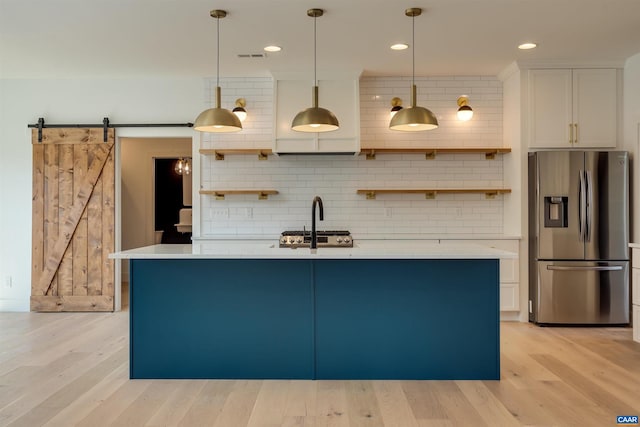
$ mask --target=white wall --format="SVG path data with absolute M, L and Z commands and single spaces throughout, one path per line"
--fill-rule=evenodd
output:
M 623 149 L 631 152 L 634 158 L 633 165 L 632 194 L 632 241 L 636 242 L 640 242 L 640 165 L 638 162 L 640 151 L 640 53 L 627 60 L 625 65 L 624 74 L 624 104 L 623 109 L 624 113 L 623 120 Z
M 378 195 L 376 200 L 367 200 L 364 195 L 357 194 L 357 189 L 376 188 L 392 188 L 503 187 L 502 160 L 500 156 L 495 160 L 484 160 L 484 154 L 442 155 L 433 160 L 425 160 L 423 155 L 416 154 L 378 155 L 378 160 L 366 160 L 364 156 L 291 156 L 271 157 L 266 161 L 260 161 L 254 156 L 229 156 L 223 161 L 203 161 L 202 184 L 204 189 L 276 189 L 280 193 L 260 202 L 256 196 L 229 196 L 224 200 L 217 200 L 212 196 L 202 196 L 202 237 L 233 234 L 242 235 L 265 235 L 274 239 L 285 229 L 309 228 L 311 201 L 315 195 L 322 196 L 324 203 L 325 221 L 319 225 L 323 229 L 348 229 L 358 238 L 384 234 L 415 236 L 427 234 L 431 237 L 453 235 L 502 235 L 503 204 L 500 196 L 493 200 L 486 200 L 483 194 L 438 195 L 434 200 L 426 200 L 423 194 L 398 194 Z
M 0 79 L 0 311 L 29 311 L 31 272 L 31 151 L 30 129 L 26 125 L 37 122 L 38 117 L 44 117 L 47 123 L 101 123 L 103 117 L 109 117 L 111 123 L 175 123 L 192 122 L 200 111 L 208 105 L 208 97 L 203 94 L 203 80 L 199 78 L 193 79 L 145 79 L 33 79 Z M 126 133 L 126 130 L 116 130 L 116 135 Z M 12 282 L 11 288 L 6 282 L 9 276 Z M 159 135 L 165 134 L 161 129 Z

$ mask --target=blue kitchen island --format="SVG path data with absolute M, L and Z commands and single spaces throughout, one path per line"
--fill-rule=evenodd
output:
M 130 378 L 275 379 L 499 379 L 499 257 L 511 257 L 508 252 L 473 245 L 401 244 L 359 244 L 357 248 L 319 249 L 315 255 L 307 249 L 280 249 L 261 241 L 184 245 L 159 245 L 117 253 L 112 257 L 130 259 Z

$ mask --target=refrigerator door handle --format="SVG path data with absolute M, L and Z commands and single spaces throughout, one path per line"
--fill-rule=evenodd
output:
M 585 174 L 583 170 L 579 170 L 579 193 L 578 216 L 579 214 L 578 223 L 580 241 L 584 242 L 586 238 L 586 232 L 585 228 L 586 218 L 585 220 L 586 214 L 585 210 L 586 208 L 586 191 Z
M 561 266 L 547 265 L 547 270 L 568 271 L 618 271 L 623 270 L 623 266 L 618 265 L 616 266 Z
M 591 235 L 593 216 L 593 191 L 591 171 L 585 171 L 586 179 L 586 206 L 585 213 L 586 211 L 585 224 L 585 241 L 591 241 Z

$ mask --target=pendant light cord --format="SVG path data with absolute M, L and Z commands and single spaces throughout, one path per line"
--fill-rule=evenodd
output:
M 314 16 L 314 86 L 318 86 L 317 77 L 317 37 L 316 22 L 317 18 L 318 17 Z
M 415 85 L 415 15 L 413 15 L 412 18 L 412 86 Z
M 220 18 L 218 17 L 216 18 L 217 22 L 217 56 L 216 77 L 216 86 L 219 87 L 219 74 L 220 76 L 219 69 L 219 62 L 220 53 L 219 55 L 220 45 L 220 35 L 219 26 Z

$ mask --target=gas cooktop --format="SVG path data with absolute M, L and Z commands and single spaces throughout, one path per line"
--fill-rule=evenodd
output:
M 343 230 L 322 230 L 316 232 L 317 236 L 317 247 L 353 247 L 353 240 L 349 231 Z M 279 247 L 284 248 L 310 247 L 311 237 L 311 231 L 307 230 L 303 230 L 299 231 L 282 231 L 279 243 Z

